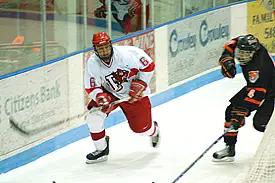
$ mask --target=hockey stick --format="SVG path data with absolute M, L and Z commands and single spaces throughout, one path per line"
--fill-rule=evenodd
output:
M 230 128 L 229 128 L 217 139 L 202 153 L 199 157 L 184 170 L 172 183 L 176 183 L 181 177 L 195 165 L 207 152 L 217 143 L 231 130 L 233 129 L 233 127 L 231 124 Z
M 9 117 L 9 121 L 13 128 L 25 135 L 34 135 L 39 133 L 45 130 L 47 130 L 55 127 L 61 124 L 71 121 L 75 119 L 78 119 L 83 117 L 91 113 L 102 110 L 104 108 L 103 106 L 101 107 L 94 108 L 89 111 L 85 111 L 84 113 L 73 116 L 69 118 L 67 118 L 63 120 L 58 121 L 54 123 L 49 124 L 33 129 L 32 130 L 24 128 L 23 125 L 25 123 L 20 124 L 20 122 L 15 119 L 14 118 L 11 114 Z M 129 100 L 129 97 L 123 99 L 117 100 L 111 103 L 111 105 L 115 105 Z

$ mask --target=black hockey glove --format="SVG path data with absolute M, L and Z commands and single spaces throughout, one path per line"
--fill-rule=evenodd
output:
M 231 113 L 231 122 L 235 130 L 239 129 L 241 127 L 245 124 L 245 117 L 247 117 L 249 113 L 249 110 L 243 107 L 233 107 Z
M 225 57 L 219 60 L 221 61 L 219 62 L 221 66 L 221 72 L 223 75 L 224 76 L 230 78 L 234 78 L 236 74 L 236 70 L 235 63 L 233 57 Z

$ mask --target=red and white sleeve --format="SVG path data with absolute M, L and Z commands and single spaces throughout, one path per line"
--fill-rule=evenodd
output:
M 96 101 L 96 96 L 98 93 L 102 93 L 103 91 L 101 85 L 100 79 L 95 75 L 90 72 L 89 73 L 89 69 L 87 65 L 84 73 L 84 86 L 86 91 L 92 100 Z

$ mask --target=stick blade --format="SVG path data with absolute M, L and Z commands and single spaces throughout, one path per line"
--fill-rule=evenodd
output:
M 13 116 L 10 115 L 9 117 L 9 121 L 13 129 L 14 129 L 25 135 L 29 135 L 29 133 L 20 127 L 16 121 Z

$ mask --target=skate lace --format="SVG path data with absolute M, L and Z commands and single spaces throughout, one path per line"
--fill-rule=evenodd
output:
M 101 153 L 103 151 L 97 150 L 91 153 L 94 157 L 95 156 Z
M 225 148 L 219 151 L 219 153 L 227 153 L 229 148 L 227 145 Z

